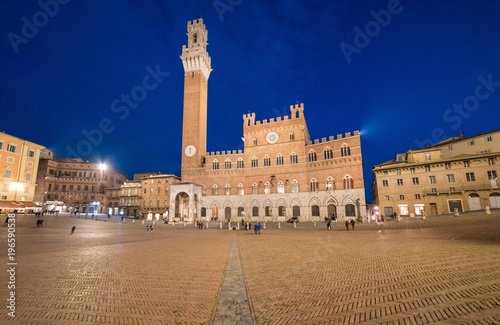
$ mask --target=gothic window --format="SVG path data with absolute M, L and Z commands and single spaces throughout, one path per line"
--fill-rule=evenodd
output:
M 257 217 L 259 216 L 259 208 L 256 206 L 255 205 L 252 209 L 252 216 Z
M 252 186 L 252 194 L 258 194 L 258 185 L 257 183 L 253 183 Z
M 355 207 L 353 204 L 349 204 L 345 205 L 345 215 L 348 217 L 352 217 L 356 216 Z
M 231 188 L 229 184 L 226 184 L 225 187 L 225 195 L 231 195 Z
M 225 160 L 225 169 L 231 169 L 231 161 L 229 158 Z
M 238 207 L 237 214 L 238 212 L 238 217 L 244 217 L 244 207 Z
M 341 148 L 341 156 L 344 157 L 349 156 L 351 155 L 350 151 L 350 147 L 348 145 L 344 144 L 343 144 Z
M 252 159 L 252 168 L 258 167 L 258 161 L 256 157 L 254 156 Z
M 334 188 L 333 179 L 332 177 L 328 177 L 326 181 L 326 190 L 329 191 L 333 190 Z
M 265 187 L 265 194 L 270 194 L 271 192 L 271 184 L 268 182 L 266 182 Z
M 312 150 L 309 154 L 309 162 L 315 162 L 317 159 L 316 153 L 313 151 Z
M 244 168 L 244 162 L 242 158 L 240 158 L 242 157 L 238 158 L 237 163 L 237 168 Z
M 324 152 L 324 158 L 325 160 L 330 159 L 334 158 L 333 157 L 333 152 L 331 148 L 327 147 Z
M 213 163 L 213 170 L 218 170 L 219 168 L 219 164 L 218 160 L 214 160 Z
M 284 183 L 281 181 L 279 182 L 278 183 L 277 189 L 278 193 L 285 193 L 285 190 Z
M 295 179 L 292 183 L 292 193 L 299 193 L 299 184 Z
M 320 209 L 318 205 L 313 205 L 311 208 L 312 216 L 315 217 L 320 216 Z
M 317 180 L 313 178 L 310 183 L 310 191 L 313 192 L 317 192 L 318 190 L 318 184 Z
M 215 185 L 213 185 L 212 191 L 212 195 L 214 196 L 218 196 L 218 187 L 215 183 Z
M 353 179 L 348 175 L 347 174 L 344 178 L 343 182 L 344 188 L 345 189 L 352 189 L 353 187 Z
M 290 136 L 290 140 L 293 141 L 294 139 L 294 133 L 291 133 Z
M 270 206 L 266 206 L 265 209 L 265 216 L 269 217 L 272 216 L 272 207 Z
M 283 156 L 280 154 L 278 154 L 277 161 L 277 165 L 281 165 L 285 164 L 283 162 Z
M 271 164 L 270 159 L 268 155 L 266 155 L 264 159 L 264 166 L 271 166 Z
M 238 189 L 237 187 L 238 195 L 244 195 L 244 188 L 243 184 L 239 183 L 241 184 L 238 184 Z
M 293 164 L 297 164 L 298 162 L 297 155 L 294 153 L 292 153 L 290 157 L 290 163 Z
M 253 145 L 256 146 L 257 146 L 257 139 L 253 139 Z
M 284 206 L 279 206 L 278 211 L 278 216 L 282 217 L 285 216 L 286 212 L 286 207 Z

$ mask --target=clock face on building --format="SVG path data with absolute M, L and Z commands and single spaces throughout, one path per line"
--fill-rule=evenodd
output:
M 271 144 L 273 144 L 277 142 L 279 138 L 279 135 L 275 132 L 271 132 L 266 135 L 266 141 Z
M 194 155 L 196 153 L 196 149 L 193 145 L 189 145 L 185 148 L 185 152 L 186 156 L 190 157 Z

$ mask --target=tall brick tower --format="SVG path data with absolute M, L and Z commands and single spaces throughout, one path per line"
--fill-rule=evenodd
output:
M 196 169 L 202 167 L 202 159 L 206 152 L 207 124 L 207 96 L 208 80 L 211 70 L 211 59 L 207 51 L 207 42 L 208 32 L 201 18 L 188 22 L 187 26 L 188 34 L 188 46 L 183 46 L 181 58 L 185 72 L 184 95 L 183 120 L 182 149 L 182 163 L 181 176 L 183 180 L 191 180 L 191 177 L 196 173 Z

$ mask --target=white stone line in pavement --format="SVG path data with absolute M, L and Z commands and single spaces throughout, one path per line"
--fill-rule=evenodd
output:
M 236 235 L 235 234 L 230 252 L 225 272 L 225 275 L 213 324 L 215 325 L 226 324 L 249 324 L 253 324 L 245 283 L 241 266 Z

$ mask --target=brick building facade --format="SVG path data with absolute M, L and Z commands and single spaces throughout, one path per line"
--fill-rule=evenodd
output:
M 208 33 L 201 18 L 188 23 L 188 47 L 184 46 L 181 57 L 185 71 L 184 82 L 185 86 L 182 149 L 182 183 L 172 186 L 170 197 L 170 218 L 189 221 L 204 218 L 259 220 L 284 220 L 293 217 L 303 220 L 319 220 L 326 217 L 363 219 L 366 214 L 360 136 L 358 131 L 311 141 L 305 118 L 303 104 L 290 106 L 290 115 L 268 120 L 257 121 L 254 113 L 243 115 L 244 149 L 207 153 L 207 106 L 208 80 L 211 70 L 211 60 L 206 49 Z

